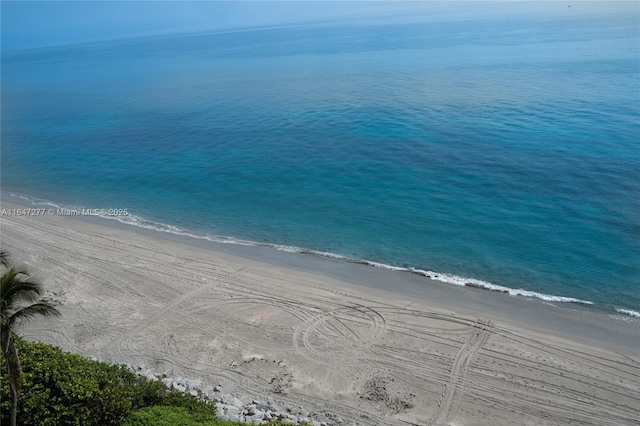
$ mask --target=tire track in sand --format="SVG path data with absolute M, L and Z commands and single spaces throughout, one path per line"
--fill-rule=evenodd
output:
M 475 355 L 485 343 L 489 335 L 487 328 L 490 325 L 479 320 L 474 326 L 473 332 L 456 355 L 450 368 L 450 375 L 438 404 L 438 408 L 430 424 L 435 425 L 446 425 L 455 418 L 462 404 L 469 367 Z
M 358 304 L 353 305 L 345 305 L 327 312 L 323 312 L 307 319 L 298 326 L 295 330 L 292 343 L 297 353 L 311 361 L 329 364 L 351 362 L 357 362 L 362 350 L 369 347 L 380 339 L 387 329 L 387 319 L 374 309 Z

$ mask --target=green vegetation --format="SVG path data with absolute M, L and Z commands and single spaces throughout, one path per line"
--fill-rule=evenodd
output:
M 133 410 L 159 403 L 165 393 L 162 384 L 143 381 L 125 368 L 100 362 L 90 361 L 78 355 L 65 353 L 60 348 L 40 343 L 28 343 L 17 337 L 16 346 L 22 357 L 22 389 L 18 409 L 18 417 L 20 424 L 27 425 L 53 424 L 58 425 L 120 425 Z M 0 423 L 7 421 L 7 402 L 9 391 L 7 383 L 3 381 L 0 390 L 1 401 L 0 406 L 1 414 Z M 3 367 L 2 373 L 5 378 L 8 371 Z
M 190 413 L 187 409 L 180 407 L 158 406 L 153 406 L 134 412 L 125 423 L 124 426 L 173 426 L 177 425 L 190 426 L 217 426 L 220 424 L 215 417 L 196 416 Z
M 125 367 L 86 359 L 79 355 L 63 352 L 60 348 L 42 343 L 29 343 L 18 337 L 14 337 L 15 347 L 21 355 L 22 367 L 22 390 L 18 406 L 17 417 L 20 425 L 75 425 L 90 426 L 94 425 L 153 426 L 237 426 L 245 423 L 224 421 L 217 418 L 214 404 L 197 399 L 185 394 L 166 390 L 162 384 L 137 376 Z M 0 383 L 0 424 L 8 423 L 11 390 L 7 379 L 7 366 L 0 354 L 0 369 L 3 379 Z M 285 425 L 275 421 L 272 425 Z
M 224 421 L 216 418 L 216 416 L 206 415 L 206 416 L 195 414 L 182 407 L 168 406 L 153 406 L 134 412 L 127 420 L 123 426 L 216 426 L 245 426 L 245 423 Z M 283 425 L 283 423 L 271 423 L 272 426 Z M 286 425 L 291 426 L 291 424 Z
M 16 426 L 17 422 L 18 399 L 20 394 L 21 376 L 21 367 L 18 352 L 15 345 L 15 329 L 22 322 L 38 317 L 47 317 L 59 315 L 55 307 L 41 298 L 41 285 L 32 279 L 26 270 L 9 264 L 7 251 L 0 251 L 0 264 L 2 268 L 2 275 L 0 283 L 0 345 L 9 386 L 11 392 L 9 398 L 3 397 L 3 401 L 10 400 L 9 417 L 5 421 L 11 426 Z

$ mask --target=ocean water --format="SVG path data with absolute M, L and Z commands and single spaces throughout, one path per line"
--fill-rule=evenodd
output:
M 222 241 L 273 245 L 275 249 L 310 252 L 367 261 L 374 266 L 412 270 L 455 284 L 473 283 L 518 294 L 562 302 L 582 302 L 640 317 L 640 35 L 637 2 L 618 13 L 572 13 L 564 6 L 536 15 L 514 13 L 461 19 L 428 17 L 363 23 L 342 22 L 167 36 L 27 50 L 2 52 L 1 190 L 66 207 L 127 208 L 131 216 L 118 219 L 137 225 Z

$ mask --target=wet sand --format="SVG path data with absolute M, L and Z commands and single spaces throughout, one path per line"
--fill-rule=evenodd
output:
M 19 332 L 26 337 L 58 345 L 66 350 L 112 362 L 142 365 L 159 373 L 202 380 L 212 385 L 221 383 L 227 392 L 235 392 L 335 414 L 361 425 L 627 425 L 640 423 L 640 320 L 622 316 L 617 317 L 578 306 L 561 306 L 431 281 L 423 277 L 261 247 L 227 246 L 143 231 L 111 221 L 45 215 L 36 217 L 2 216 L 0 226 L 2 248 L 10 252 L 14 260 L 25 265 L 44 283 L 49 297 L 58 304 L 63 317 L 24 324 Z M 3 201 L 2 208 L 19 207 Z

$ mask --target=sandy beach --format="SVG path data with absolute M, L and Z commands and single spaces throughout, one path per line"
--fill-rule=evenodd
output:
M 212 385 L 222 384 L 226 390 L 333 413 L 361 425 L 626 425 L 640 424 L 640 319 L 616 317 L 581 307 L 561 306 L 427 280 L 422 277 L 266 248 L 216 245 L 208 242 L 188 241 L 106 221 L 46 215 L 35 217 L 2 216 L 0 226 L 2 247 L 44 283 L 49 298 L 58 303 L 62 318 L 28 323 L 19 332 L 27 338 L 58 345 L 67 350 L 111 362 L 141 365 L 172 377 L 196 378 Z M 21 207 L 3 201 L 3 208 Z

